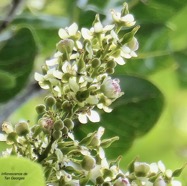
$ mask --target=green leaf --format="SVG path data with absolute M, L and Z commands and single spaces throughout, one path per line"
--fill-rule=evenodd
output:
M 33 37 L 33 35 L 30 29 L 26 28 L 21 28 L 9 39 L 6 42 L 0 51 L 0 72 L 4 71 L 4 76 L 6 79 L 7 75 L 11 74 L 7 80 L 6 81 L 12 82 L 9 87 L 9 88 L 3 91 L 0 91 L 0 102 L 4 102 L 7 101 L 13 97 L 19 92 L 22 90 L 22 89 L 26 84 L 30 74 L 32 71 L 35 57 L 37 53 L 37 49 L 35 41 Z
M 184 88 L 186 88 L 187 86 L 187 60 L 186 62 L 187 58 L 187 54 L 186 50 L 185 52 L 181 51 L 183 52 L 178 52 L 174 53 L 174 58 L 177 65 L 177 71 L 176 69 L 178 79 L 180 83 L 180 85 Z
M 11 74 L 7 72 L 3 71 L 0 70 L 0 83 L 1 87 L 0 85 L 0 90 L 9 89 L 14 87 L 16 83 L 15 76 L 14 76 Z
M 178 50 L 176 51 L 182 50 L 186 48 L 187 48 L 186 35 L 187 29 L 187 25 L 186 25 L 184 20 L 187 16 L 187 3 L 182 10 L 178 12 L 177 13 L 173 18 L 169 20 L 168 25 L 171 29 L 171 31 L 169 35 L 170 39 L 170 45 L 173 50 Z
M 8 186 L 17 186 L 15 185 L 24 186 L 34 186 L 32 185 L 39 186 L 44 186 L 45 184 L 44 177 L 42 169 L 40 165 L 31 161 L 28 159 L 23 158 L 19 157 L 3 157 L 5 158 L 0 158 L 0 167 L 1 165 L 0 172 L 0 181 L 1 185 Z
M 80 125 L 77 128 L 75 133 L 79 139 L 83 138 L 87 134 L 92 131 L 97 129 L 101 125 L 106 129 L 106 133 L 105 133 L 104 137 L 109 138 L 114 136 L 118 136 L 121 138 L 117 141 L 111 145 L 109 149 L 105 149 L 109 158 L 114 158 L 120 154 L 122 154 L 128 150 L 132 145 L 134 140 L 139 137 L 144 135 L 152 129 L 156 123 L 160 115 L 163 108 L 164 102 L 163 96 L 159 89 L 147 80 L 140 78 L 132 76 L 125 75 L 119 77 L 122 90 L 125 92 L 125 95 L 117 100 L 113 105 L 114 110 L 110 113 L 102 113 L 101 118 L 101 122 L 97 124 Z

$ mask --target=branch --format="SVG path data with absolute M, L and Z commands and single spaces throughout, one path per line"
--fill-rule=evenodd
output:
M 10 23 L 13 19 L 13 17 L 18 9 L 20 4 L 21 4 L 22 0 L 12 0 L 12 6 L 7 15 L 0 25 L 0 32 L 2 32 Z
M 24 91 L 23 91 L 19 94 L 13 99 L 6 103 L 7 104 L 0 105 L 0 132 L 1 130 L 1 125 L 14 111 L 24 103 L 33 97 L 33 96 L 37 94 L 37 96 L 39 92 L 43 92 L 42 91 L 38 84 L 36 83 L 32 84 L 29 84 L 28 87 L 25 88 Z

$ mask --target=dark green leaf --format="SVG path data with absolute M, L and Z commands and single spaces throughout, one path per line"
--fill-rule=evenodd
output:
M 5 71 L 0 70 L 0 86 L 1 84 L 0 89 L 1 90 L 3 91 L 5 89 L 9 89 L 14 87 L 16 83 L 15 76 Z
M 144 79 L 136 77 L 124 75 L 125 76 L 120 76 L 121 86 L 122 89 L 125 93 L 125 95 L 117 100 L 113 105 L 113 109 L 112 113 L 103 113 L 101 116 L 102 119 L 99 125 L 102 125 L 106 130 L 105 137 L 112 137 L 116 135 L 120 137 L 120 140 L 112 144 L 110 148 L 106 150 L 109 158 L 113 158 L 127 151 L 131 146 L 134 140 L 139 137 L 144 135 L 153 128 L 159 117 L 163 108 L 164 101 L 163 96 L 159 89 L 150 82 Z M 75 134 L 80 138 L 81 138 L 90 132 L 98 128 L 97 124 L 89 124 L 87 125 L 80 125 L 76 130 Z
M 37 53 L 37 49 L 36 44 L 31 31 L 27 28 L 22 28 L 16 32 L 10 39 L 8 39 L 0 51 L 0 70 L 12 75 L 9 77 L 14 77 L 14 86 L 13 87 L 3 91 L 0 91 L 0 102 L 4 102 L 10 99 L 18 93 L 25 85 L 32 70 L 35 57 Z

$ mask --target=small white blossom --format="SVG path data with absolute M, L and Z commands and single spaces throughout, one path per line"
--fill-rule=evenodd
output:
M 93 123 L 98 122 L 100 121 L 100 117 L 98 113 L 96 111 L 92 110 L 88 111 L 90 112 L 82 113 L 78 114 L 78 118 L 79 120 L 82 124 L 86 124 L 88 122 L 88 118 L 91 122 L 95 122 Z
M 68 27 L 67 26 L 64 30 L 63 28 L 59 29 L 59 32 L 58 33 L 60 38 L 63 39 L 71 38 L 74 39 L 79 39 L 80 37 L 80 32 L 78 30 L 78 25 L 75 23 L 73 23 L 73 24 Z
M 104 80 L 104 81 L 101 87 L 101 90 L 105 96 L 109 97 L 107 98 L 115 99 L 121 96 L 122 95 L 124 94 L 121 91 L 121 89 L 119 83 L 120 82 L 119 79 L 112 79 L 108 77 Z
M 115 10 L 111 10 L 112 17 L 115 22 L 120 23 L 121 23 L 125 26 L 130 27 L 135 25 L 135 23 L 136 23 L 132 14 L 127 14 L 124 16 L 122 16 L 120 12 L 116 12 Z

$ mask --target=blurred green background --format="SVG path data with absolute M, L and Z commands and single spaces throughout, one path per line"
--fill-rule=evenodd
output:
M 161 105 L 157 110 L 153 110 L 149 116 L 150 126 L 140 136 L 136 136 L 128 141 L 122 135 L 121 144 L 129 147 L 125 149 L 121 165 L 123 168 L 133 159 L 138 156 L 140 161 L 155 162 L 162 160 L 168 168 L 175 169 L 180 167 L 187 162 L 187 59 L 187 25 L 185 20 L 187 17 L 187 0 L 172 0 L 168 1 L 158 0 L 128 0 L 130 11 L 134 16 L 141 28 L 136 35 L 139 41 L 140 46 L 138 52 L 138 58 L 132 59 L 124 66 L 116 69 L 116 74 L 142 78 L 154 84 L 162 93 L 164 97 L 164 106 Z M 0 31 L 0 83 L 7 82 L 8 87 L 1 86 L 0 91 L 0 110 L 2 113 L 9 101 L 14 100 L 16 96 L 25 89 L 26 85 L 34 83 L 33 74 L 34 71 L 40 71 L 40 67 L 44 62 L 48 58 L 55 52 L 55 45 L 59 39 L 57 34 L 58 28 L 68 26 L 73 22 L 77 22 L 80 27 L 90 27 L 96 13 L 100 14 L 104 24 L 110 23 L 109 10 L 112 9 L 120 10 L 124 1 L 118 0 L 67 0 L 29 0 L 25 1 L 18 1 L 20 6 L 15 6 L 15 10 L 9 17 L 10 22 L 8 26 Z M 17 109 L 8 117 L 13 123 L 22 119 L 26 119 L 33 123 L 36 121 L 36 116 L 34 106 L 40 102 L 43 95 L 37 96 L 38 92 L 30 99 L 21 106 L 19 102 Z M 0 13 L 1 24 L 7 17 L 7 15 L 14 6 L 16 1 L 1 0 L 0 5 Z M 187 185 L 187 167 L 179 178 L 184 186 Z M 143 130 L 147 125 L 148 118 L 145 113 L 144 119 L 137 130 Z M 11 46 L 16 46 L 21 46 L 12 51 Z M 16 60 L 18 55 L 20 60 Z M 153 121 L 150 119 L 156 117 Z M 25 39 L 21 36 L 25 35 Z M 10 40 L 14 37 L 14 41 Z M 141 88 L 141 85 L 136 85 Z

